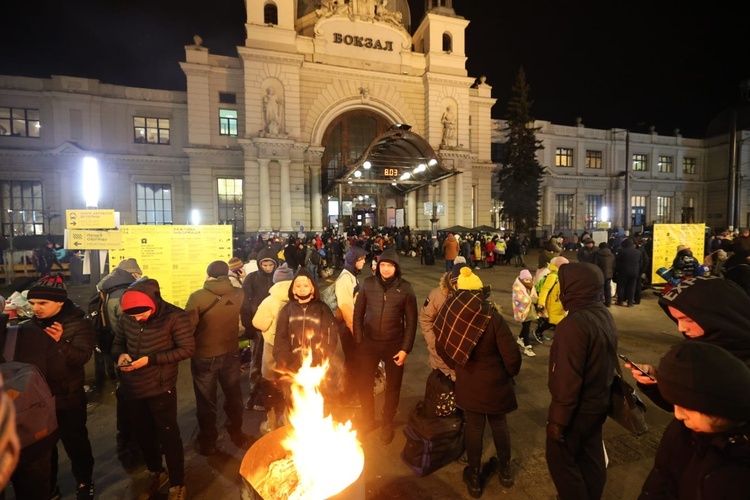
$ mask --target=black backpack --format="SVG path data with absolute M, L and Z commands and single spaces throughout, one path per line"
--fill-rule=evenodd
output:
M 106 291 L 100 290 L 96 291 L 90 300 L 87 309 L 86 318 L 90 319 L 94 327 L 95 332 L 99 333 L 112 331 L 109 318 L 107 312 L 107 304 L 111 293 L 117 290 L 128 288 L 130 284 L 120 284 Z

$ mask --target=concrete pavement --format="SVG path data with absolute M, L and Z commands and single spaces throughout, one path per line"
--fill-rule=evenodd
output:
M 366 461 L 364 474 L 368 499 L 417 499 L 432 500 L 469 498 L 461 476 L 464 464 L 455 462 L 425 478 L 418 478 L 403 464 L 399 456 L 405 442 L 402 429 L 410 411 L 423 396 L 426 379 L 430 371 L 424 339 L 418 331 L 416 346 L 408 359 L 396 425 L 396 438 L 388 447 L 380 444 L 377 431 L 364 438 Z M 515 386 L 520 408 L 508 416 L 512 442 L 515 485 L 507 489 L 501 487 L 496 476 L 492 476 L 482 498 L 543 499 L 555 498 L 555 490 L 547 471 L 544 454 L 546 412 L 550 398 L 546 387 L 549 346 L 551 342 L 534 347 L 537 357 L 525 357 Z M 116 451 L 114 383 L 108 382 L 90 394 L 89 429 L 96 462 L 94 475 L 99 499 L 134 499 L 145 485 L 147 474 L 135 448 L 121 455 Z M 198 499 L 239 498 L 239 467 L 243 455 L 223 433 L 219 438 L 223 452 L 208 458 L 199 455 L 194 449 L 197 426 L 194 414 L 194 398 L 188 362 L 182 362 L 178 387 L 178 417 L 185 447 L 187 498 Z M 652 464 L 655 450 L 665 426 L 672 417 L 647 401 L 650 432 L 639 439 L 608 420 L 604 429 L 604 439 L 610 462 L 604 499 L 635 499 Z M 637 362 L 656 363 L 671 345 L 682 339 L 675 326 L 660 309 L 655 296 L 649 291 L 644 293 L 642 303 L 634 308 L 612 307 L 611 311 L 618 325 L 620 352 Z M 485 283 L 492 285 L 494 301 L 500 304 L 514 334 L 520 332 L 520 325 L 512 319 L 511 286 L 520 269 L 512 266 L 498 266 L 475 271 Z M 418 258 L 401 257 L 403 276 L 414 285 L 420 307 L 430 290 L 436 286 L 444 268 L 444 261 L 438 260 L 434 266 L 420 266 Z M 76 492 L 66 455 L 61 447 L 60 486 L 65 498 L 72 498 Z M 251 411 L 245 411 L 245 432 L 256 434 L 264 415 Z M 71 287 L 70 296 L 80 304 L 85 304 L 89 296 L 87 287 Z M 495 454 L 488 429 L 485 430 L 484 461 Z M 533 273 L 537 254 L 533 251 L 525 258 Z M 93 361 L 86 368 L 93 385 Z M 377 409 L 382 407 L 382 395 L 376 398 Z M 575 262 L 575 255 L 565 255 Z

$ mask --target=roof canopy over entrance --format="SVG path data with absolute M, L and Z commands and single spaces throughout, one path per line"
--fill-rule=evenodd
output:
M 409 125 L 397 124 L 384 133 L 378 136 L 355 162 L 347 165 L 335 179 L 327 187 L 326 191 L 330 191 L 336 183 L 361 184 L 387 184 L 395 194 L 402 195 L 414 190 L 460 173 L 455 170 L 444 168 L 437 154 L 426 140 L 418 134 L 411 132 Z

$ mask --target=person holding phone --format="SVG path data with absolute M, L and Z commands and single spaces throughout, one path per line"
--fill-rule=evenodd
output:
M 677 328 L 686 340 L 711 343 L 727 350 L 750 367 L 750 317 L 747 313 L 750 309 L 750 298 L 737 284 L 719 277 L 710 276 L 688 278 L 659 298 L 659 304 L 668 316 L 677 324 Z M 667 411 L 673 411 L 673 405 L 664 399 L 660 393 L 658 386 L 659 375 L 656 366 L 638 362 L 638 366 L 645 374 L 628 362 L 625 366 L 630 369 L 642 392 L 656 404 Z

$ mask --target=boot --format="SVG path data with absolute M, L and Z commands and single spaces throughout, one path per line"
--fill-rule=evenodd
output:
M 512 487 L 514 483 L 514 479 L 510 461 L 502 463 L 501 461 L 499 468 L 499 478 L 500 482 L 503 487 L 508 488 Z
M 482 494 L 482 487 L 479 467 L 466 466 L 463 471 L 463 479 L 467 486 L 467 490 L 470 496 L 474 498 L 480 498 Z

